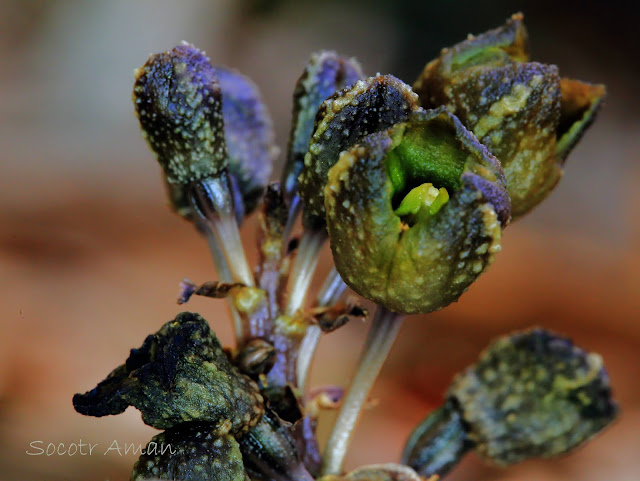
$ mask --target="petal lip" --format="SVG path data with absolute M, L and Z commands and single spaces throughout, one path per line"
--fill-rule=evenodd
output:
M 351 88 L 336 93 L 322 104 L 317 114 L 314 132 L 309 145 L 309 152 L 305 155 L 304 166 L 299 179 L 299 192 L 305 207 L 303 221 L 307 226 L 325 226 L 324 190 L 330 169 L 337 162 L 341 152 L 349 148 L 366 135 L 388 129 L 393 125 L 407 119 L 410 113 L 418 109 L 418 97 L 407 84 L 390 75 L 381 75 L 356 82 Z
M 557 162 L 563 166 L 569 154 L 581 139 L 587 129 L 595 120 L 606 99 L 606 86 L 601 84 L 594 84 L 566 78 L 560 78 L 560 84 L 561 92 L 560 119 L 557 131 L 557 143 L 556 148 Z

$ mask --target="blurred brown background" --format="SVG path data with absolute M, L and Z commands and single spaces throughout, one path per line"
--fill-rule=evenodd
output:
M 95 419 L 77 415 L 70 404 L 73 393 L 89 389 L 127 356 L 128 350 L 181 310 L 175 303 L 178 281 L 185 276 L 201 282 L 215 276 L 205 244 L 190 227 L 167 210 L 159 170 L 139 133 L 130 98 L 134 70 L 153 52 L 166 50 L 185 38 L 206 50 L 213 62 L 236 67 L 256 80 L 273 115 L 280 147 L 287 141 L 292 88 L 310 52 L 326 47 L 359 58 L 367 72 L 393 73 L 411 84 L 426 62 L 444 46 L 501 24 L 512 12 L 525 12 L 535 60 L 559 64 L 563 75 L 608 84 L 609 98 L 601 117 L 569 159 L 565 177 L 546 204 L 507 230 L 498 262 L 454 306 L 428 317 L 408 319 L 374 392 L 380 402 L 363 417 L 347 467 L 397 460 L 409 431 L 440 399 L 454 373 L 472 362 L 493 337 L 524 326 L 541 325 L 573 337 L 583 347 L 602 353 L 624 413 L 614 427 L 583 449 L 563 459 L 530 462 L 505 470 L 486 467 L 472 454 L 448 477 L 451 481 L 512 480 L 637 481 L 640 470 L 640 248 L 640 161 L 638 75 L 638 16 L 623 2 L 500 1 L 496 2 L 414 0 L 272 1 L 209 0 L 170 2 L 162 0 L 93 2 L 0 1 L 0 200 L 5 207 L 0 215 L 0 481 L 127 480 L 135 456 L 102 455 L 112 442 L 146 443 L 155 432 L 144 425 L 133 408 L 121 416 Z M 355 323 L 323 340 L 312 380 L 315 384 L 346 383 L 367 326 Z M 100 444 L 93 456 L 26 456 L 30 441 L 76 443 L 80 441 Z M 206 316 L 225 343 L 232 341 L 223 302 L 196 298 L 188 307 Z M 249 249 L 256 219 L 248 219 L 242 232 Z

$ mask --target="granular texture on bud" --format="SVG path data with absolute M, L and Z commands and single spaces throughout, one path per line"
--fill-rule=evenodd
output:
M 237 441 L 230 435 L 216 433 L 215 427 L 206 423 L 185 423 L 154 436 L 145 448 L 144 452 L 134 466 L 130 481 L 140 481 L 150 479 L 163 479 L 181 481 L 245 481 L 245 473 L 240 450 Z
M 137 71 L 133 92 L 133 100 L 143 133 L 164 171 L 167 183 L 171 185 L 182 185 L 208 177 L 216 175 L 226 167 L 227 159 L 222 108 L 222 93 L 214 70 L 205 54 L 191 45 L 184 43 L 165 53 L 152 55 L 146 63 Z M 171 188 L 169 194 L 179 195 L 181 191 L 174 192 Z
M 456 300 L 486 268 L 499 250 L 502 229 L 510 220 L 510 206 L 499 162 L 444 108 L 430 111 L 416 111 L 405 121 L 386 131 L 369 135 L 343 154 L 329 172 L 325 193 L 326 219 L 335 265 L 343 280 L 359 294 L 393 311 L 405 313 L 424 313 L 439 309 Z
M 350 86 L 364 77 L 359 63 L 354 59 L 343 57 L 331 51 L 322 51 L 313 54 L 309 60 L 302 75 L 297 81 L 293 96 L 293 118 L 287 154 L 287 158 L 282 177 L 282 183 L 286 198 L 291 198 L 297 186 L 298 179 L 303 167 L 304 157 L 309 148 L 309 142 L 313 133 L 316 116 L 319 108 L 323 102 L 337 91 Z
M 565 453 L 592 437 L 612 422 L 617 413 L 617 404 L 612 400 L 608 377 L 600 355 L 583 351 L 569 340 L 540 329 L 534 329 L 501 338 L 489 347 L 475 364 L 456 377 L 450 387 L 448 395 L 456 404 L 468 429 L 469 439 L 474 442 L 476 451 L 484 457 L 498 464 L 507 465 L 532 457 L 547 457 Z
M 144 423 L 159 429 L 167 429 L 184 422 L 205 421 L 217 426 L 220 432 L 243 433 L 258 422 L 263 413 L 263 399 L 256 384 L 231 365 L 218 340 L 206 321 L 200 315 L 184 312 L 166 324 L 155 334 L 148 336 L 140 348 L 131 350 L 129 358 L 94 389 L 84 394 L 76 394 L 73 399 L 74 408 L 81 414 L 98 417 L 123 413 L 130 404 L 140 410 Z
M 305 157 L 303 170 L 299 178 L 300 183 L 299 192 L 305 207 L 303 219 L 306 225 L 324 225 L 325 208 L 324 203 L 324 188 L 327 182 L 329 170 L 337 162 L 341 152 L 351 147 L 364 136 L 387 129 L 399 122 L 405 121 L 411 113 L 417 109 L 417 97 L 410 87 L 391 75 L 383 75 L 356 82 L 351 88 L 338 92 L 324 102 L 317 113 L 315 129 L 309 145 L 309 151 Z
M 502 27 L 468 39 L 448 49 L 443 49 L 440 57 L 428 63 L 414 86 L 424 107 L 431 108 L 444 105 L 501 161 L 506 176 L 508 192 L 511 198 L 514 218 L 525 214 L 547 197 L 562 176 L 565 158 L 593 120 L 604 95 L 604 87 L 561 79 L 557 67 L 529 61 L 527 34 L 520 14 L 516 14 Z

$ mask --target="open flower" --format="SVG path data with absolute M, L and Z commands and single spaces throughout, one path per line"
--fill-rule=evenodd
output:
M 219 432 L 244 433 L 259 421 L 263 413 L 263 399 L 256 384 L 249 378 L 238 371 L 228 360 L 217 338 L 203 318 L 195 313 L 183 312 L 166 324 L 155 334 L 148 336 L 140 348 L 131 350 L 129 358 L 94 389 L 84 394 L 76 394 L 73 399 L 74 407 L 79 413 L 97 417 L 120 414 L 130 405 L 140 409 L 144 423 L 159 429 L 166 429 L 189 421 L 205 421 L 217 426 Z
M 432 108 L 442 105 L 457 116 L 500 161 L 505 172 L 514 218 L 525 214 L 547 197 L 562 176 L 565 159 L 593 120 L 605 94 L 604 85 L 594 85 L 559 77 L 558 67 L 529 61 L 527 34 L 520 14 L 516 14 L 502 27 L 468 39 L 448 49 L 444 49 L 439 57 L 427 64 L 414 86 L 424 108 Z
M 608 375 L 598 354 L 586 352 L 573 344 L 570 340 L 541 329 L 534 329 L 499 338 L 480 357 L 477 363 L 455 377 L 449 389 L 446 404 L 429 416 L 414 432 L 406 446 L 404 461 L 424 476 L 442 474 L 450 469 L 468 449 L 473 447 L 478 454 L 497 465 L 508 465 L 533 457 L 549 457 L 565 453 L 591 438 L 611 423 L 618 413 L 617 403 L 612 399 Z
M 342 155 L 329 172 L 324 192 L 327 226 L 336 268 L 346 283 L 358 293 L 396 312 L 409 313 L 429 312 L 443 307 L 456 300 L 492 261 L 499 248 L 502 228 L 509 222 L 510 207 L 499 162 L 444 108 L 430 111 L 416 111 L 390 129 L 360 139 L 358 143 Z

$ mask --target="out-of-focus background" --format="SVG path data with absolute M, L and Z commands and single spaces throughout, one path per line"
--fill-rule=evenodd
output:
M 640 471 L 640 166 L 638 74 L 638 16 L 623 2 L 496 1 L 374 0 L 206 0 L 175 2 L 161 0 L 92 2 L 0 1 L 0 249 L 0 481 L 126 480 L 136 456 L 104 452 L 113 443 L 146 443 L 156 431 L 143 425 L 137 411 L 100 419 L 84 417 L 72 410 L 71 395 L 90 389 L 150 333 L 181 310 L 175 303 L 178 281 L 185 276 L 201 282 L 215 277 L 205 244 L 190 226 L 168 211 L 159 170 L 138 131 L 130 98 L 134 71 L 151 53 L 165 50 L 185 39 L 206 50 L 213 62 L 233 66 L 255 79 L 273 116 L 279 144 L 284 152 L 289 127 L 292 89 L 311 51 L 333 49 L 360 59 L 367 73 L 392 73 L 410 83 L 441 48 L 501 24 L 512 12 L 524 10 L 535 60 L 559 65 L 564 76 L 608 84 L 609 98 L 601 116 L 568 160 L 565 177 L 547 202 L 507 230 L 498 260 L 456 305 L 427 317 L 409 318 L 374 391 L 378 404 L 364 414 L 346 467 L 397 460 L 410 429 L 439 402 L 453 374 L 472 362 L 494 336 L 531 325 L 545 326 L 574 338 L 580 346 L 602 353 L 623 412 L 618 422 L 586 447 L 563 459 L 529 462 L 504 470 L 485 466 L 472 454 L 447 478 L 453 481 L 481 480 L 632 481 Z M 346 383 L 367 327 L 354 322 L 323 340 L 312 379 L 315 384 Z M 27 456 L 30 442 L 79 443 L 99 444 L 93 456 Z M 225 343 L 232 342 L 223 302 L 196 298 L 187 308 L 202 312 Z M 243 228 L 245 243 L 250 249 L 256 220 L 251 217 Z M 325 251 L 319 278 L 326 272 L 330 254 Z

